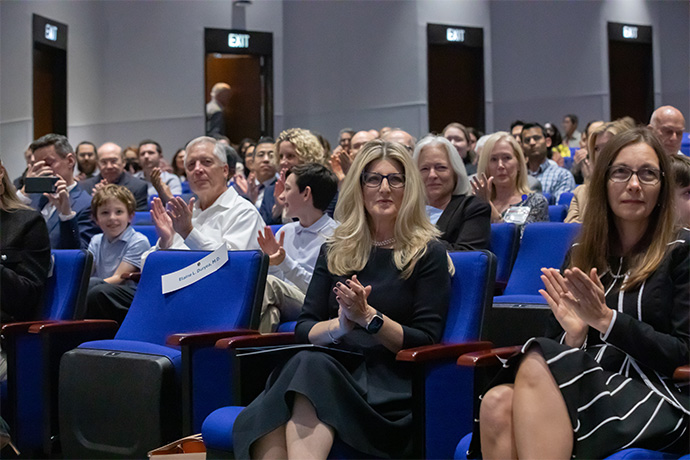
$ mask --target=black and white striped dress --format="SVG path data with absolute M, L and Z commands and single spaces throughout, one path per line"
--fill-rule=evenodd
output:
M 600 276 L 606 291 L 606 303 L 614 312 L 614 318 L 608 331 L 604 335 L 591 328 L 585 343 L 580 350 L 563 345 L 564 332 L 553 318 L 548 336 L 556 339 L 532 338 L 522 348 L 523 353 L 536 344 L 540 347 L 566 402 L 574 433 L 573 458 L 602 458 L 621 449 L 635 447 L 681 453 L 690 451 L 689 417 L 690 411 L 690 388 L 686 385 L 675 385 L 671 377 L 677 366 L 690 364 L 690 233 L 684 229 L 676 241 L 669 243 L 667 253 L 657 270 L 641 285 L 630 291 L 619 290 L 627 275 L 624 260 L 612 260 L 609 269 Z M 513 374 L 518 357 L 505 364 Z

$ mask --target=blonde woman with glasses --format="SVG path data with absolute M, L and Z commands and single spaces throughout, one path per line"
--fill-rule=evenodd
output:
M 412 435 L 410 370 L 396 362 L 395 355 L 400 349 L 438 343 L 444 328 L 449 300 L 450 276 L 447 252 L 437 240 L 439 232 L 427 219 L 424 207 L 424 190 L 420 176 L 409 154 L 402 145 L 376 140 L 366 144 L 358 154 L 341 188 L 341 197 L 336 208 L 336 219 L 341 223 L 330 241 L 322 247 L 295 331 L 297 341 L 353 351 L 364 355 L 358 364 L 347 367 L 329 354 L 317 351 L 301 351 L 273 372 L 263 393 L 241 413 L 235 423 L 233 434 L 236 458 L 327 459 L 336 435 L 340 441 L 369 456 L 396 458 L 409 457 Z

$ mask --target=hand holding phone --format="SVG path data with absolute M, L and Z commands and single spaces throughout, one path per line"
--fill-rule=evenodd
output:
M 25 182 L 25 193 L 55 193 L 57 188 L 56 184 L 59 178 L 55 176 L 36 176 L 32 177 L 26 177 Z

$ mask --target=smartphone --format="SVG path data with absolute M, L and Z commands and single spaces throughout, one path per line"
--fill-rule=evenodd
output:
M 25 180 L 25 189 L 26 193 L 55 193 L 56 189 L 56 183 L 60 178 L 53 176 L 42 176 L 40 177 L 27 177 Z

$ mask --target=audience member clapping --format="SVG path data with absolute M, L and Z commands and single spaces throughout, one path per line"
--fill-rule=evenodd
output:
M 478 164 L 478 172 L 471 182 L 475 194 L 491 205 L 491 223 L 507 222 L 523 225 L 533 222 L 548 221 L 548 204 L 545 198 L 540 194 L 531 192 L 527 180 L 527 168 L 521 147 L 514 138 L 508 132 L 497 132 L 489 137 L 482 148 Z

